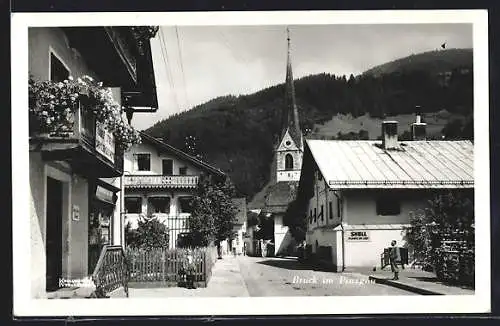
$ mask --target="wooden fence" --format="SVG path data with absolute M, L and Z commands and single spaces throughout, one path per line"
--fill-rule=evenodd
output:
M 144 286 L 161 286 L 165 287 L 176 286 L 181 286 L 186 280 L 181 271 L 186 268 L 188 260 L 188 253 L 187 249 L 155 249 L 147 250 L 128 248 L 126 250 L 127 260 L 129 264 L 130 276 L 129 280 L 132 284 L 132 286 L 140 284 Z M 216 247 L 194 248 L 191 251 L 194 280 L 195 287 L 206 287 L 212 275 L 212 269 L 217 257 Z

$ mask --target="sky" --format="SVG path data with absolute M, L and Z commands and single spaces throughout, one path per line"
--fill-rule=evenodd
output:
M 291 43 L 290 49 L 294 78 L 325 72 L 337 75 L 357 75 L 372 67 L 409 55 L 439 49 L 444 42 L 448 48 L 473 48 L 472 24 L 447 24 L 423 24 L 319 25 L 190 26 L 162 26 L 151 42 L 159 106 L 157 113 L 136 113 L 132 122 L 133 127 L 143 130 L 173 114 L 181 112 L 220 96 L 249 94 L 280 83 L 285 81 L 287 51 L 286 28 L 289 28 Z

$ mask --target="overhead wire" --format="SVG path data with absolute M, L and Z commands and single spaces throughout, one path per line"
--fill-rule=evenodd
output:
M 185 98 L 187 104 L 187 108 L 190 108 L 190 102 L 187 93 L 186 82 L 182 56 L 181 45 L 177 26 L 175 26 L 175 29 L 177 41 L 178 50 L 180 65 L 182 77 L 183 86 Z
M 165 35 L 163 32 L 162 28 L 159 29 L 160 33 L 160 45 L 162 56 L 164 60 L 166 68 L 167 78 L 169 82 L 172 92 L 175 104 L 176 104 L 177 111 L 179 112 L 181 111 L 179 103 L 177 96 L 177 93 L 171 68 L 171 64 L 169 64 L 169 59 L 168 52 L 166 44 Z

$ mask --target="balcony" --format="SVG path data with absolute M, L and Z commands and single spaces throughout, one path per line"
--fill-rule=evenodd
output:
M 35 126 L 30 126 L 30 151 L 41 151 L 43 160 L 50 161 L 65 161 L 70 163 L 75 173 L 91 177 L 116 177 L 123 174 L 123 153 L 117 145 L 111 132 L 107 131 L 89 110 L 84 110 L 81 103 L 73 110 L 73 124 L 68 128 L 59 128 L 55 127 L 53 132 L 47 133 L 40 133 L 33 130 Z
M 199 176 L 193 175 L 128 175 L 124 177 L 124 183 L 126 188 L 196 188 L 199 180 Z

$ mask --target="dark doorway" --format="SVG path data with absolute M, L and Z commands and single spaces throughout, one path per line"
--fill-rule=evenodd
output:
M 46 291 L 52 291 L 59 288 L 59 280 L 62 276 L 62 215 L 63 209 L 62 204 L 63 190 L 63 186 L 61 182 L 53 178 L 47 177 L 47 197 L 46 226 L 46 265 L 47 269 L 46 274 Z

